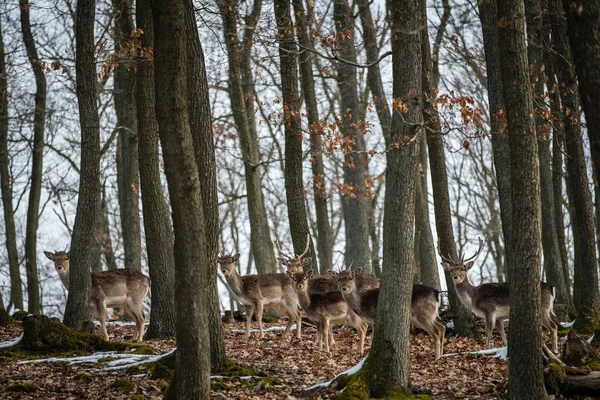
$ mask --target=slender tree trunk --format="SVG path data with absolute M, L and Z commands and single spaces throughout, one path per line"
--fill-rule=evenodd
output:
M 218 297 L 217 276 L 217 259 L 219 247 L 219 215 L 217 189 L 215 149 L 213 138 L 213 133 L 208 85 L 203 50 L 199 38 L 192 0 L 185 0 L 185 14 L 187 37 L 187 64 L 188 104 L 192 137 L 194 144 L 195 156 L 200 176 L 207 245 L 206 249 L 209 268 L 208 293 L 209 331 L 211 355 L 211 367 L 213 371 L 222 371 L 226 366 L 225 344 L 223 338 L 221 314 Z
M 140 38 L 142 46 L 138 53 L 136 88 L 135 94 L 138 119 L 140 179 L 144 227 L 151 285 L 152 306 L 150 316 L 150 323 L 145 338 L 170 338 L 175 336 L 174 272 L 173 235 L 169 214 L 170 210 L 166 202 L 161 181 L 158 128 L 155 111 L 155 103 L 153 57 L 150 51 L 154 46 L 154 33 L 150 0 L 136 0 L 136 13 L 138 28 L 144 32 Z
M 547 394 L 544 386 L 543 373 L 541 308 L 540 304 L 541 222 L 539 161 L 535 125 L 532 117 L 534 112 L 532 94 L 530 90 L 524 27 L 524 6 L 521 0 L 498 0 L 498 15 L 506 24 L 501 25 L 498 31 L 500 55 L 500 62 L 509 134 L 513 215 L 512 226 L 514 230 L 514 256 L 509 259 L 508 266 L 511 297 L 510 312 L 511 329 L 509 331 L 509 399 L 547 399 Z
M 125 267 L 141 270 L 141 236 L 139 204 L 138 196 L 139 188 L 139 161 L 136 107 L 134 94 L 135 88 L 135 63 L 130 62 L 130 50 L 133 45 L 131 37 L 134 28 L 132 13 L 132 0 L 113 0 L 113 8 L 115 12 L 115 50 L 119 61 L 114 72 L 114 99 L 118 133 L 117 171 L 121 224 L 125 261 Z
M 313 71 L 313 53 L 306 49 L 314 49 L 313 43 L 310 37 L 308 28 L 312 22 L 306 15 L 302 0 L 293 0 L 296 17 L 296 21 L 298 40 L 302 48 L 299 56 L 302 92 L 306 105 L 309 126 L 311 161 L 313 180 L 314 201 L 318 232 L 317 245 L 321 275 L 333 268 L 332 261 L 333 238 L 329 218 L 324 167 L 322 149 L 322 141 L 321 137 L 324 133 L 320 123 Z
M 176 337 L 178 348 L 176 355 L 175 376 L 168 397 L 180 400 L 191 399 L 210 399 L 209 377 L 210 373 L 210 344 L 208 322 L 210 268 L 215 268 L 208 263 L 206 248 L 207 244 L 199 175 L 194 153 L 193 141 L 189 123 L 186 63 L 186 37 L 184 3 L 176 1 L 152 0 L 155 40 L 154 53 L 155 57 L 156 101 L 156 112 L 172 209 L 174 233 Z
M 223 28 L 228 57 L 229 77 L 229 93 L 233 115 L 240 141 L 240 149 L 243 157 L 250 224 L 252 253 L 256 262 L 257 271 L 261 273 L 276 272 L 276 261 L 271 241 L 261 185 L 258 142 L 249 124 L 249 118 L 254 116 L 248 115 L 246 102 L 247 94 L 244 90 L 243 79 L 244 71 L 242 67 L 242 53 L 237 31 L 237 3 L 232 0 L 218 0 L 217 4 L 220 10 L 223 23 Z M 244 37 L 244 45 L 251 47 L 255 26 L 251 23 L 247 25 Z M 260 11 L 261 0 L 256 0 L 255 7 Z M 243 51 L 249 54 L 251 50 L 247 48 Z M 246 80 L 246 90 L 249 84 Z
M 13 198 L 11 183 L 11 175 L 9 161 L 8 138 L 8 74 L 6 69 L 4 44 L 1 23 L 0 25 L 0 187 L 2 199 L 6 240 L 11 286 L 11 294 L 9 302 L 9 307 L 11 303 L 16 309 L 23 310 L 24 306 L 23 301 L 22 285 L 18 257 L 18 252 L 16 244 L 16 233 L 12 200 Z
M 291 13 L 290 0 L 275 0 L 275 17 L 279 34 L 278 37 L 283 104 L 283 122 L 285 126 L 285 186 L 289 220 L 292 239 L 295 253 L 300 254 L 306 246 L 307 235 L 309 231 L 307 212 L 305 204 L 304 189 L 302 173 L 302 138 L 300 106 L 297 83 L 298 79 L 297 71 L 298 67 L 296 55 L 297 49 L 295 42 Z M 310 241 L 310 250 L 308 254 L 315 254 L 312 238 Z
M 410 391 L 410 339 L 409 335 L 410 301 L 412 290 L 412 265 L 414 253 L 413 231 L 414 227 L 415 187 L 418 176 L 417 172 L 419 149 L 419 140 L 410 141 L 419 131 L 423 122 L 421 41 L 426 31 L 422 29 L 425 2 L 418 0 L 391 3 L 393 85 L 393 97 L 407 106 L 406 113 L 394 108 L 391 136 L 393 142 L 403 143 L 399 147 L 388 152 L 387 161 L 383 247 L 383 271 L 378 306 L 378 310 L 395 310 L 391 313 L 381 312 L 377 314 L 372 345 L 364 367 L 368 372 L 365 377 L 370 391 L 370 397 L 390 397 Z
M 371 268 L 369 244 L 368 202 L 366 195 L 365 175 L 368 171 L 365 159 L 365 142 L 363 134 L 358 128 L 359 124 L 358 118 L 359 114 L 358 88 L 356 67 L 346 62 L 337 62 L 337 80 L 341 98 L 341 114 L 339 118 L 342 123 L 342 133 L 345 139 L 349 141 L 352 151 L 345 153 L 344 178 L 344 183 L 353 194 L 343 196 L 342 204 L 344 215 L 345 233 L 346 241 L 345 262 L 347 266 L 361 267 L 366 271 L 371 272 Z M 333 0 L 333 14 L 337 36 L 337 53 L 345 60 L 356 63 L 357 59 L 354 37 L 354 24 L 353 13 L 346 0 Z
M 81 150 L 79 194 L 71 244 L 70 257 L 70 268 L 69 291 L 64 318 L 64 323 L 68 326 L 80 330 L 83 326 L 84 322 L 90 320 L 91 314 L 89 301 L 90 273 L 90 249 L 93 243 L 93 233 L 98 211 L 98 204 L 100 200 L 100 131 L 96 90 L 96 69 L 94 32 L 95 16 L 95 0 L 79 0 L 77 4 L 76 39 L 76 83 L 81 131 Z

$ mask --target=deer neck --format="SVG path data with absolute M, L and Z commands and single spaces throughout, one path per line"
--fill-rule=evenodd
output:
M 233 293 L 235 295 L 240 299 L 243 295 L 243 283 L 241 278 L 240 275 L 235 272 L 234 274 L 226 276 L 226 281 L 229 288 Z
M 346 293 L 342 292 L 342 296 L 348 305 L 350 309 L 355 310 L 360 310 L 361 308 L 360 296 L 359 295 L 356 288 L 349 293 Z
M 69 290 L 69 272 L 65 272 L 61 273 L 57 273 L 59 274 L 59 277 L 65 288 L 65 289 Z
M 476 290 L 476 287 L 471 284 L 467 275 L 463 281 L 463 282 L 456 284 L 455 282 L 455 287 L 457 294 L 460 299 L 468 308 L 472 308 L 472 300 Z
M 301 290 L 296 290 L 298 301 L 300 305 L 305 311 L 306 312 L 310 307 L 311 303 L 310 298 L 307 291 L 305 290 L 299 291 Z

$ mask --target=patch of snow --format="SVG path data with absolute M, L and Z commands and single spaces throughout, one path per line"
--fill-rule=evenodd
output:
M 211 376 L 210 379 L 233 380 L 232 379 L 247 380 L 258 379 L 256 380 L 261 380 L 265 377 L 255 376 Z
M 454 321 L 452 320 L 453 321 L 449 321 L 446 325 L 447 328 L 450 329 L 454 329 Z
M 108 363 L 109 367 L 104 370 L 118 370 L 141 365 L 157 361 L 175 352 L 176 348 L 174 349 L 167 353 L 161 355 L 153 356 L 144 356 L 148 358 L 147 359 L 129 364 L 122 365 L 118 365 L 117 360 Z M 122 364 L 124 363 L 119 363 Z
M 362 367 L 367 357 L 365 357 L 357 364 L 351 368 L 335 376 L 334 379 L 326 382 L 319 383 L 303 390 L 308 391 L 315 389 L 328 387 L 336 378 L 342 375 L 353 375 L 357 373 Z
M 108 326 L 134 326 L 137 324 L 136 323 L 132 321 L 128 322 L 120 321 L 107 321 L 106 324 Z M 99 321 L 94 321 L 94 323 L 96 326 L 100 326 L 101 325 Z M 146 321 L 145 325 L 149 325 L 149 321 Z
M 277 332 L 284 331 L 286 327 L 274 326 L 264 329 L 263 328 L 263 332 Z M 235 329 L 231 331 L 233 332 L 240 333 L 246 333 L 246 330 L 237 330 Z M 260 332 L 259 329 L 252 329 L 251 328 L 250 333 L 256 333 Z M 296 324 L 294 324 L 290 327 L 290 331 L 292 331 L 296 329 Z
M 119 363 L 130 362 L 133 360 L 138 361 L 139 359 L 148 358 L 148 355 L 130 354 L 123 354 L 112 351 L 108 352 L 99 352 L 88 356 L 68 357 L 54 357 L 45 359 L 29 360 L 21 361 L 17 364 L 38 363 L 45 363 L 66 362 L 70 365 L 89 363 L 95 363 L 106 358 L 116 358 L 117 360 L 110 361 L 109 364 L 115 362 Z
M 587 342 L 589 345 L 592 341 L 594 337 L 594 335 L 592 335 L 587 341 Z
M 19 337 L 13 340 L 5 342 L 0 342 L 0 349 L 4 349 L 9 348 L 19 343 L 23 338 L 23 334 L 22 333 Z
M 560 325 L 565 328 L 570 328 L 574 325 L 575 321 L 574 319 L 573 321 L 569 322 L 561 322 Z
M 443 357 L 450 356 L 466 354 L 475 354 L 492 356 L 505 360 L 508 358 L 508 348 L 506 347 L 500 347 L 502 348 L 497 348 L 477 351 L 471 352 L 466 352 L 454 353 L 444 354 Z

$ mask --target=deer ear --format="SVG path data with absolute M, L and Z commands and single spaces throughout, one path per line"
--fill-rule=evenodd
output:
M 303 267 L 311 263 L 312 261 L 312 257 L 308 257 L 303 259 L 302 258 L 301 264 Z
M 69 251 L 65 254 L 67 255 L 67 259 L 70 259 L 70 251 Z
M 282 257 L 277 257 L 277 260 L 283 265 L 287 265 L 287 259 L 286 259 Z
M 446 271 L 451 271 L 452 267 L 452 265 L 446 262 L 441 262 L 442 268 Z
M 45 256 L 49 259 L 53 261 L 54 261 L 55 257 L 54 259 L 54 253 L 48 251 L 44 251 Z
M 473 267 L 474 263 L 474 261 L 469 261 L 465 263 L 464 264 L 465 271 L 467 271 Z
M 291 271 L 286 271 L 286 275 L 292 280 L 294 279 L 294 273 L 290 272 Z
M 362 268 L 360 267 L 356 269 L 352 272 L 353 277 L 355 277 L 361 274 L 362 272 Z
M 232 262 L 235 263 L 239 260 L 240 256 L 239 252 L 238 254 L 234 255 L 232 259 Z
M 328 269 L 328 272 L 329 276 L 337 280 L 338 278 L 338 272 L 335 271 L 330 269 L 329 271 Z
M 312 269 L 306 272 L 306 276 L 307 278 L 311 278 L 313 275 L 314 271 Z

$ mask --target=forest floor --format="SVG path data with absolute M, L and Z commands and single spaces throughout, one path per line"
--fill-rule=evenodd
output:
M 247 341 L 243 339 L 244 323 L 224 324 L 225 340 L 228 358 L 234 362 L 261 372 L 274 379 L 253 378 L 249 379 L 239 378 L 212 379 L 212 398 L 219 399 L 293 399 L 304 397 L 315 399 L 325 399 L 336 392 L 332 389 L 322 389 L 308 393 L 303 390 L 316 384 L 330 380 L 360 362 L 365 357 L 358 354 L 358 338 L 354 330 L 336 326 L 334 333 L 336 343 L 329 354 L 319 351 L 313 344 L 315 328 L 303 328 L 302 339 L 281 340 L 280 332 L 274 331 L 268 332 L 266 338 L 261 340 L 254 336 Z M 107 355 L 102 358 L 74 364 L 64 361 L 35 363 L 9 357 L 0 357 L 0 399 L 160 399 L 168 381 L 151 379 L 148 374 L 128 373 L 127 369 L 107 370 L 116 357 Z M 424 333 L 411 335 L 411 385 L 416 392 L 429 394 L 435 399 L 495 399 L 506 391 L 508 362 L 502 358 L 467 353 L 484 349 L 484 341 L 448 336 L 443 353 L 450 354 L 435 361 L 432 339 Z M 133 332 L 133 326 L 109 325 L 108 329 L 111 340 L 125 341 Z M 23 331 L 20 326 L 0 328 L 0 343 L 17 338 Z M 175 347 L 174 341 L 146 341 L 159 354 L 167 353 Z M 501 347 L 500 337 L 494 337 L 494 346 Z M 366 338 L 365 349 L 369 348 L 372 336 Z M 264 325 L 267 327 L 285 325 L 281 323 Z M 35 390 L 29 393 L 14 390 L 28 390 Z

